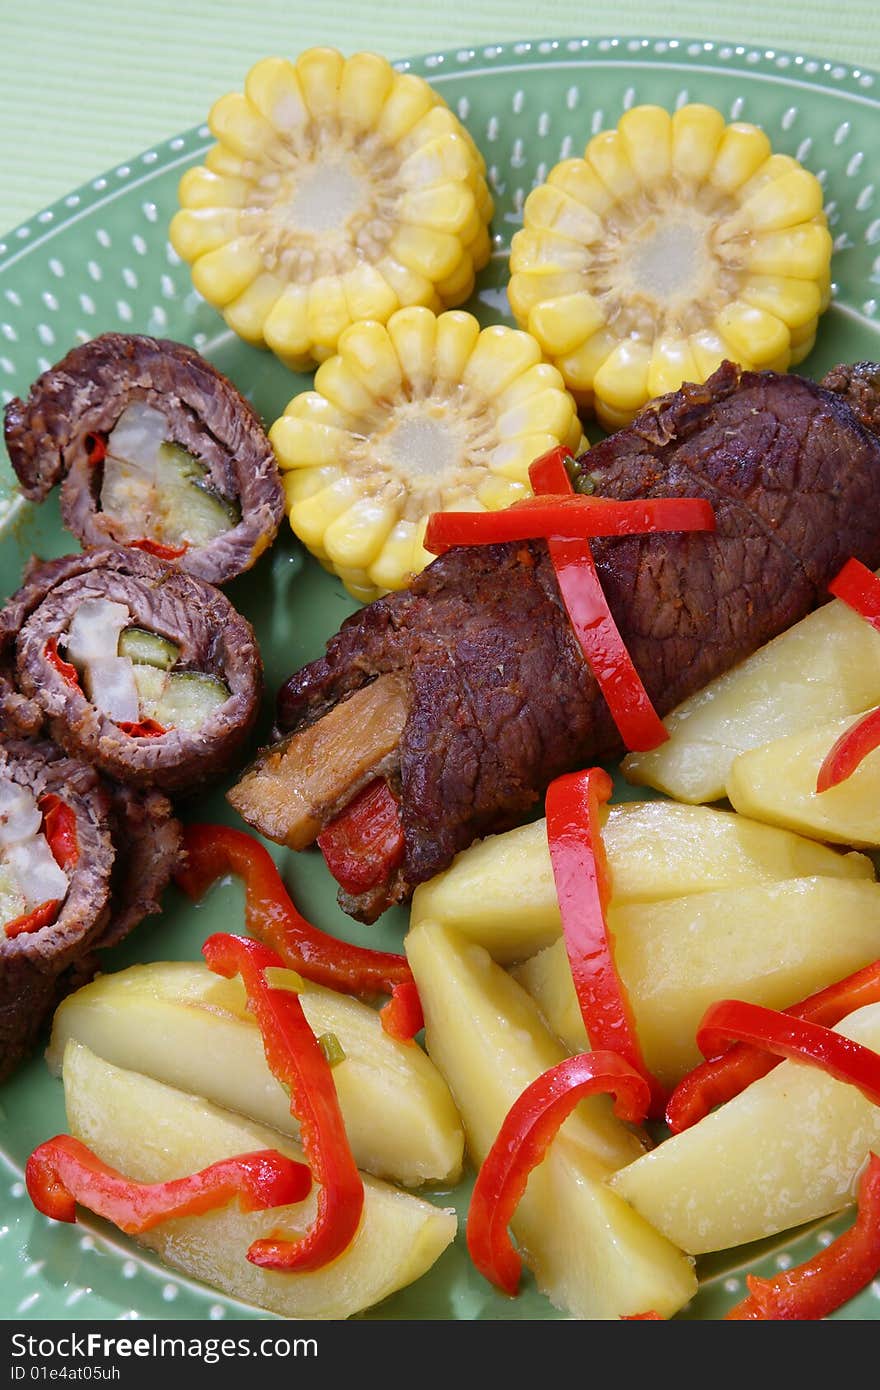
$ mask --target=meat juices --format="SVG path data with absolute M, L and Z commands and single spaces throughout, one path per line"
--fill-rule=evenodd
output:
M 121 783 L 184 794 L 195 792 L 231 768 L 256 719 L 262 687 L 262 664 L 251 627 L 218 589 L 139 550 L 108 549 L 91 551 L 31 567 L 22 586 L 0 612 L 0 714 L 5 726 L 31 736 L 45 730 L 72 755 L 81 756 Z M 90 604 L 117 616 L 118 628 L 90 634 L 99 647 L 99 661 L 77 665 L 69 646 L 76 624 Z M 127 682 L 127 699 L 134 699 L 133 708 L 120 710 L 115 705 L 118 677 Z M 150 689 L 133 679 L 138 673 L 150 677 Z M 135 657 L 120 654 L 125 636 Z
M 716 532 L 597 540 L 591 545 L 612 613 L 655 706 L 662 715 L 796 621 L 827 597 L 826 585 L 849 556 L 880 567 L 880 439 L 865 426 L 879 418 L 880 370 L 870 364 L 835 370 L 824 387 L 797 376 L 744 372 L 726 362 L 705 385 L 689 385 L 653 403 L 634 422 L 581 456 L 577 470 L 596 494 L 613 498 L 692 496 L 708 498 L 715 508 Z M 438 872 L 476 838 L 508 828 L 535 807 L 551 779 L 572 768 L 615 758 L 623 751 L 608 710 L 570 628 L 544 542 L 453 550 L 430 565 L 407 589 L 381 598 L 352 616 L 327 646 L 326 655 L 293 675 L 278 695 L 278 735 L 305 729 L 379 675 L 395 672 L 405 682 L 408 712 L 392 766 L 382 766 L 398 799 L 405 840 L 404 861 L 389 880 L 359 898 L 339 894 L 344 910 L 368 922 Z M 339 800 L 324 807 L 324 824 L 344 808 Z
M 115 789 L 84 762 L 67 756 L 48 742 L 2 737 L 0 741 L 0 781 L 7 786 L 26 788 L 37 804 L 49 796 L 58 798 L 73 818 L 72 847 L 64 873 L 68 883 L 51 922 L 11 937 L 5 931 L 6 922 L 0 922 L 0 1080 L 5 1078 L 34 1045 L 42 1026 L 62 997 L 92 977 L 101 962 L 97 951 L 121 939 L 147 915 L 159 911 L 159 899 L 181 855 L 181 829 L 166 798 L 155 791 L 140 795 Z
M 60 483 L 62 521 L 85 546 L 145 544 L 193 575 L 217 585 L 248 569 L 274 540 L 284 512 L 284 498 L 274 454 L 256 412 L 229 381 L 193 349 L 171 341 L 109 332 L 77 347 L 33 384 L 26 402 L 14 398 L 5 408 L 5 443 L 25 497 L 40 502 Z

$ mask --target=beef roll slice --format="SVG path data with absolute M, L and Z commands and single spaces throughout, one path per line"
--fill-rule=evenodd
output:
M 0 714 L 6 726 L 30 735 L 44 730 L 67 751 L 88 761 L 123 784 L 187 795 L 223 774 L 234 761 L 256 718 L 262 686 L 262 665 L 252 629 L 220 590 L 140 550 L 97 549 L 32 566 L 22 586 L 0 613 Z
M 334 836 L 333 823 L 343 816 L 346 859 L 374 857 L 379 865 L 378 881 L 353 873 L 340 901 L 351 914 L 368 921 L 442 869 L 473 840 L 523 820 L 554 777 L 574 768 L 615 758 L 625 750 L 569 622 L 544 541 L 452 550 L 431 564 L 408 588 L 376 601 L 352 616 L 328 645 L 325 655 L 293 675 L 278 695 L 278 744 L 265 751 L 228 797 L 256 829 L 295 848 Z M 832 373 L 823 385 L 793 375 L 741 372 L 728 362 L 703 386 L 690 385 L 653 403 L 628 427 L 602 441 L 578 459 L 576 487 L 610 498 L 698 496 L 714 504 L 715 532 L 646 535 L 596 541 L 591 545 L 609 606 L 653 703 L 662 715 L 827 599 L 827 584 L 850 556 L 880 567 L 880 369 L 869 364 Z M 383 781 L 397 803 L 397 828 L 388 803 L 369 786 Z
M 4 1079 L 31 1049 L 59 999 L 95 974 L 100 962 L 99 949 L 119 940 L 147 914 L 159 911 L 159 898 L 181 856 L 181 832 L 168 800 L 157 791 L 119 793 L 88 764 L 68 756 L 49 742 L 0 737 L 0 1080 Z
M 5 409 L 5 435 L 9 455 L 25 496 L 39 502 L 60 482 L 63 521 L 84 546 L 124 545 L 143 548 L 210 582 L 220 584 L 249 568 L 275 537 L 284 511 L 283 493 L 274 454 L 256 412 L 231 383 L 193 349 L 171 341 L 110 332 L 76 347 L 34 383 L 26 401 L 14 398 Z

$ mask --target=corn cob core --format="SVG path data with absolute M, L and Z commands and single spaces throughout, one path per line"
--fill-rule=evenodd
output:
M 591 408 L 611 430 L 627 423 L 647 401 L 689 380 L 704 381 L 726 356 L 746 368 L 785 370 L 801 361 L 812 347 L 819 317 L 829 302 L 831 245 L 819 181 L 789 156 L 772 153 L 769 140 L 757 127 L 742 123 L 725 124 L 721 113 L 708 106 L 686 105 L 672 115 L 657 106 L 633 107 L 615 128 L 591 139 L 582 158 L 559 163 L 525 202 L 523 229 L 512 240 L 508 294 L 516 320 L 534 334 L 580 404 Z
M 386 325 L 370 321 L 351 326 L 340 337 L 339 353 L 318 368 L 313 390 L 298 394 L 271 428 L 270 439 L 283 472 L 291 527 L 312 553 L 342 579 L 351 594 L 365 601 L 404 585 L 434 558 L 422 546 L 427 517 L 436 510 L 495 510 L 529 494 L 528 465 L 537 455 L 561 443 L 576 451 L 583 443 L 575 404 L 555 367 L 541 360 L 540 346 L 529 334 L 497 324 L 482 330 L 472 314 L 451 310 L 438 316 L 417 305 L 393 314 Z
M 208 121 L 218 141 L 203 165 L 186 172 L 178 189 L 181 207 L 169 227 L 172 245 L 191 265 L 195 287 L 246 341 L 271 347 L 293 369 L 305 369 L 331 356 L 345 327 L 364 318 L 383 322 L 401 306 L 416 304 L 439 310 L 466 300 L 491 250 L 487 227 L 493 211 L 482 158 L 465 128 L 423 78 L 396 72 L 384 58 L 365 52 L 346 59 L 333 48 L 308 49 L 294 63 L 275 57 L 261 61 L 248 73 L 244 93 L 231 93 L 214 104 Z

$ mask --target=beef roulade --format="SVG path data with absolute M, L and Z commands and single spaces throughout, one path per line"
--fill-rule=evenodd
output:
M 167 799 L 157 792 L 118 792 L 83 761 L 68 757 L 50 742 L 0 737 L 0 1080 L 4 1079 L 33 1046 L 43 1023 L 63 996 L 93 976 L 99 964 L 98 950 L 119 940 L 147 914 L 159 911 L 159 897 L 181 855 L 181 832 Z
M 25 496 L 39 502 L 60 482 L 63 521 L 85 546 L 132 545 L 146 549 L 204 580 L 219 584 L 248 569 L 276 536 L 284 508 L 283 493 L 273 452 L 256 412 L 225 377 L 190 347 L 144 336 L 108 333 L 76 347 L 35 382 L 26 401 L 14 398 L 5 409 L 5 435 L 9 455 Z
M 262 667 L 252 628 L 219 590 L 138 550 L 102 549 L 33 566 L 19 590 L 0 613 L 0 713 L 8 726 L 33 735 L 44 728 L 58 744 L 124 784 L 154 787 L 180 794 L 195 791 L 228 769 L 250 731 L 257 712 L 262 685 Z

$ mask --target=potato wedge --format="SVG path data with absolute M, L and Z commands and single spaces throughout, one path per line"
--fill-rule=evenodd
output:
M 880 1110 L 855 1088 L 803 1063 L 786 1061 L 691 1128 L 669 1139 L 610 1179 L 612 1187 L 667 1236 L 694 1254 L 727 1248 L 755 1240 L 837 1212 L 853 1202 L 858 1178 L 870 1151 L 880 1146 Z M 836 1030 L 876 1050 L 880 1045 L 880 1005 L 869 1005 L 850 1014 Z
M 615 905 L 670 898 L 739 885 L 752 885 L 811 875 L 874 878 L 871 860 L 859 854 L 844 855 L 800 837 L 715 808 L 654 800 L 613 805 L 605 812 L 603 835 L 612 875 Z M 481 841 L 458 855 L 450 868 L 416 889 L 412 910 L 414 923 L 423 917 L 448 924 L 487 949 L 496 961 L 506 964 L 529 957 L 558 938 L 561 925 L 546 836 L 546 822 L 542 820 Z
M 860 715 L 771 741 L 734 759 L 727 778 L 727 795 L 737 810 L 761 820 L 825 840 L 846 845 L 873 847 L 880 845 L 880 750 L 870 753 L 847 780 L 819 794 L 815 783 L 821 764 L 839 737 Z
M 795 879 L 753 888 L 736 888 L 663 901 L 612 907 L 608 916 L 616 944 L 616 962 L 631 1002 L 647 1064 L 666 1085 L 672 1085 L 701 1060 L 694 1038 L 699 1020 L 709 1004 L 720 998 L 738 998 L 781 1009 L 880 957 L 880 884 L 865 880 L 819 878 Z M 547 1024 L 573 1052 L 585 1050 L 587 1039 L 562 939 L 517 968 L 514 975 L 536 1001 Z
M 297 1205 L 266 1212 L 243 1213 L 236 1202 L 214 1212 L 166 1221 L 137 1238 L 175 1268 L 229 1295 L 289 1318 L 344 1319 L 369 1307 L 426 1273 L 456 1236 L 456 1215 L 372 1178 L 365 1178 L 365 1207 L 358 1233 L 349 1249 L 324 1269 L 302 1274 L 287 1274 L 260 1269 L 245 1259 L 249 1243 L 273 1229 L 295 1238 L 306 1230 L 314 1217 L 316 1193 Z M 62 1065 L 69 1130 L 96 1152 L 101 1159 L 138 1181 L 164 1181 L 189 1174 L 221 1158 L 269 1147 L 302 1161 L 302 1151 L 288 1139 L 191 1095 L 101 1060 L 83 1045 L 71 1040 L 66 1046 Z
M 692 1296 L 697 1286 L 691 1262 L 613 1194 L 603 1179 L 643 1150 L 639 1139 L 613 1116 L 606 1096 L 584 1101 L 563 1127 L 542 1164 L 533 1172 L 511 1225 L 542 1291 L 559 1307 L 582 1319 L 609 1319 L 652 1308 L 669 1317 Z M 528 1084 L 567 1054 L 542 1023 L 535 1006 L 518 984 L 480 948 L 441 924 L 424 921 L 411 931 L 405 944 L 425 1009 L 428 1049 L 449 1082 L 464 1120 L 470 1154 L 477 1164 L 485 1157 L 511 1104 Z
M 880 634 L 841 601 L 834 599 L 761 648 L 754 655 L 685 701 L 664 722 L 670 733 L 669 741 L 649 753 L 630 754 L 623 762 L 624 773 L 631 782 L 650 785 L 684 802 L 707 802 L 723 798 L 732 760 L 739 754 L 773 740 L 880 704 Z
M 105 1060 L 192 1093 L 297 1138 L 300 1128 L 290 1112 L 288 1095 L 267 1067 L 258 1025 L 246 1007 L 245 991 L 240 979 L 224 980 L 197 962 L 166 962 L 139 966 L 98 978 L 66 999 L 56 1012 L 47 1059 L 51 1069 L 59 1073 L 67 1040 L 73 1036 Z M 314 1034 L 335 1033 L 346 1055 L 333 1074 L 353 1153 L 361 1169 L 406 1185 L 458 1181 L 465 1142 L 460 1120 L 443 1077 L 420 1047 L 396 1041 L 384 1031 L 376 1011 L 356 999 L 308 982 L 299 997 Z

